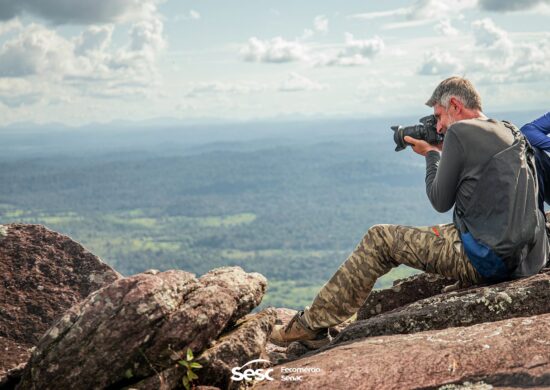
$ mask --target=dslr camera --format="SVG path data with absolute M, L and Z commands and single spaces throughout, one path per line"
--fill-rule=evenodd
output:
M 419 119 L 420 124 L 409 126 L 391 126 L 391 128 L 394 132 L 394 141 L 397 145 L 395 149 L 396 152 L 405 149 L 408 144 L 404 141 L 404 137 L 408 136 L 425 141 L 431 144 L 437 144 L 442 143 L 445 135 L 437 133 L 436 128 L 437 120 L 433 114 Z

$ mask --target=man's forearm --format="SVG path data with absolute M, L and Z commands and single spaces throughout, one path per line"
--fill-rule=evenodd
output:
M 431 151 L 426 154 L 425 158 L 426 162 L 426 179 L 425 177 L 426 187 L 428 192 L 432 185 L 435 178 L 441 157 L 440 153 L 435 151 Z
M 446 212 L 451 208 L 454 202 L 454 194 L 449 193 L 454 190 L 447 184 L 443 182 L 439 182 L 443 178 L 436 176 L 440 165 L 441 154 L 436 151 L 430 151 L 425 155 L 426 163 L 426 176 L 425 180 L 426 186 L 426 193 L 433 207 L 439 212 Z

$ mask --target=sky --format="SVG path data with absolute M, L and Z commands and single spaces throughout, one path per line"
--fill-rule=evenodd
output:
M 242 0 L 238 1 L 138 0 L 1 0 L 0 5 L 0 125 L 23 122 L 75 125 L 116 121 L 140 121 L 155 118 L 175 118 L 179 120 L 246 120 L 300 118 L 401 116 L 416 114 L 420 117 L 431 111 L 424 104 L 439 81 L 455 74 L 471 79 L 481 93 L 485 111 L 550 110 L 550 0 L 420 0 L 414 1 Z

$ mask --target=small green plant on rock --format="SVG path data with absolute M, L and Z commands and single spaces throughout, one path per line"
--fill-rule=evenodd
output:
M 187 350 L 186 358 L 178 361 L 178 364 L 186 368 L 186 373 L 182 380 L 184 386 L 186 390 L 190 390 L 194 380 L 198 379 L 198 375 L 192 369 L 198 369 L 202 368 L 202 365 L 194 361 L 193 351 L 189 347 Z

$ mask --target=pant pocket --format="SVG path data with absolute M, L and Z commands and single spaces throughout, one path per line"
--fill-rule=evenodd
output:
M 394 252 L 395 259 L 398 263 L 407 265 L 417 269 L 423 270 L 427 272 L 436 272 L 437 264 L 441 259 L 444 254 L 446 245 L 449 243 L 430 228 L 402 227 L 398 229 L 397 239 L 395 243 Z

